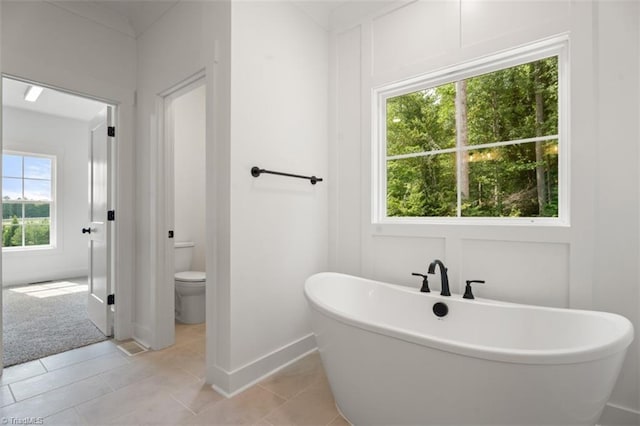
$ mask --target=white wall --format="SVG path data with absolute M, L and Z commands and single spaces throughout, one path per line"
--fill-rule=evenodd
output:
M 4 266 L 2 278 L 2 286 L 30 283 L 45 280 L 71 278 L 87 274 L 88 264 L 87 237 L 79 231 L 88 223 L 88 191 L 87 172 L 89 129 L 88 123 L 78 120 L 47 115 L 9 107 L 5 107 L 3 113 L 5 122 L 3 128 L 3 149 L 56 156 L 56 185 L 55 189 L 56 245 L 54 249 L 41 250 L 3 251 L 2 259 Z
M 296 7 L 288 2 L 236 2 L 232 10 L 231 212 L 231 367 L 233 371 L 229 388 L 232 392 L 272 369 L 315 347 L 308 318 L 308 309 L 303 294 L 304 280 L 313 273 L 326 270 L 328 263 L 328 189 L 326 181 L 313 186 L 308 181 L 265 175 L 255 179 L 249 172 L 255 166 L 272 170 L 327 177 L 328 75 L 328 34 Z
M 206 240 L 205 213 L 205 141 L 206 119 L 205 113 L 206 101 L 206 93 L 205 86 L 200 86 L 177 98 L 172 102 L 174 126 L 174 148 L 175 212 L 175 241 L 191 241 L 195 243 L 191 267 L 195 271 L 205 271 Z
M 134 39 L 116 31 L 74 14 L 51 3 L 40 1 L 2 1 L 2 30 L 0 41 L 2 72 L 57 87 L 111 101 L 118 104 L 117 121 L 117 159 L 118 169 L 116 175 L 117 197 L 114 204 L 117 211 L 116 230 L 116 262 L 119 267 L 115 281 L 118 304 L 115 334 L 117 338 L 123 339 L 131 336 L 132 293 L 135 256 L 133 234 L 133 213 L 131 207 L 134 203 L 133 174 L 135 160 L 133 146 L 133 104 L 135 88 L 136 48 Z
M 637 2 L 625 2 L 613 3 L 603 1 L 596 4 L 594 9 L 596 38 L 594 42 L 597 83 L 596 87 L 597 145 L 597 182 L 594 189 L 596 200 L 596 224 L 595 229 L 596 255 L 593 278 L 593 309 L 619 313 L 630 319 L 635 325 L 636 339 L 628 354 L 616 387 L 611 398 L 611 404 L 636 410 L 635 417 L 628 412 L 627 418 L 621 418 L 629 424 L 640 424 L 640 373 L 638 349 L 640 345 L 640 319 L 638 258 L 640 250 L 638 238 L 631 238 L 639 235 L 640 229 L 638 221 L 640 216 L 638 193 L 640 189 L 639 158 L 640 133 L 637 125 L 640 114 L 639 85 L 640 31 L 639 6 Z M 601 424 L 616 424 L 615 410 L 609 406 Z M 629 53 L 624 56 L 612 53 L 621 49 Z
M 163 272 L 152 264 L 163 262 L 165 239 L 154 239 L 159 225 L 150 212 L 163 206 L 162 196 L 153 196 L 161 176 L 156 167 L 164 161 L 162 148 L 157 147 L 157 129 L 162 102 L 159 95 L 204 68 L 207 78 L 206 186 L 207 198 L 207 262 L 207 379 L 223 392 L 232 393 L 316 346 L 309 326 L 302 288 L 304 279 L 314 272 L 327 269 L 327 185 L 267 176 L 256 179 L 249 174 L 252 166 L 295 171 L 322 176 L 326 174 L 327 74 L 327 34 L 294 6 L 284 2 L 260 3 L 184 3 L 176 5 L 138 39 L 138 165 L 136 178 L 138 191 L 137 250 L 139 257 L 136 296 L 136 334 L 154 347 L 162 347 L 172 343 L 173 318 L 169 315 L 173 296 L 159 277 Z
M 229 232 L 229 187 L 230 31 L 230 3 L 225 1 L 215 2 L 179 2 L 137 39 L 138 94 L 136 137 L 136 168 L 135 183 L 138 195 L 135 203 L 136 219 L 136 248 L 137 258 L 134 329 L 135 337 L 156 349 L 174 344 L 174 314 L 173 259 L 166 259 L 173 254 L 173 240 L 165 238 L 167 230 L 172 229 L 165 216 L 166 205 L 162 185 L 167 184 L 161 166 L 167 161 L 159 134 L 162 130 L 163 98 L 159 96 L 199 72 L 205 72 L 206 110 L 206 194 L 205 198 L 207 231 L 206 235 L 207 305 L 207 379 L 210 384 L 225 381 L 229 363 Z M 171 264 L 169 270 L 164 266 Z
M 464 279 L 484 279 L 488 282 L 476 290 L 479 296 L 540 305 L 600 309 L 624 314 L 638 327 L 638 126 L 638 10 L 633 2 L 603 2 L 592 7 L 592 2 L 502 1 L 457 0 L 404 2 L 387 6 L 363 19 L 349 20 L 336 11 L 332 41 L 332 104 L 330 150 L 331 167 L 330 232 L 330 269 L 411 286 L 420 285 L 409 273 L 423 271 L 431 260 L 438 257 L 448 265 L 452 291 L 460 293 Z M 560 227 L 371 225 L 371 88 L 564 32 L 570 32 L 571 227 Z M 611 400 L 611 424 L 630 414 L 636 422 L 639 408 L 637 338 L 628 354 L 627 361 Z

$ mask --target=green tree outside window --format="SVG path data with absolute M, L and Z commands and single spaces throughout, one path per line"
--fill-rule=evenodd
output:
M 386 99 L 386 214 L 392 217 L 558 217 L 559 170 L 558 166 L 558 56 L 543 59 L 427 89 Z

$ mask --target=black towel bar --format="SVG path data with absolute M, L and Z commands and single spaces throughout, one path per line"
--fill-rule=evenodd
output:
M 311 184 L 315 185 L 318 182 L 322 182 L 324 178 L 320 178 L 315 176 L 306 176 L 300 175 L 281 172 L 272 171 L 264 169 L 255 166 L 251 168 L 251 175 L 254 177 L 259 177 L 263 173 L 271 174 L 289 177 L 297 178 L 306 179 L 310 180 Z

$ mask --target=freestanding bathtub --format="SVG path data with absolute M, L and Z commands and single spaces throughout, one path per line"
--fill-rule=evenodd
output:
M 305 284 L 305 294 L 311 307 L 313 328 L 321 356 L 338 408 L 351 423 L 359 425 L 592 425 L 596 423 L 611 393 L 629 345 L 633 339 L 633 327 L 625 317 L 609 313 L 530 306 L 482 299 L 467 300 L 456 294 L 446 298 L 435 292 L 421 293 L 415 289 L 334 273 L 319 273 L 308 278 Z M 433 313 L 433 304 L 443 301 L 448 307 L 448 314 L 440 318 Z

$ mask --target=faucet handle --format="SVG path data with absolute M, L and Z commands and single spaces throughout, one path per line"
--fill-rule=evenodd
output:
M 483 284 L 486 282 L 483 280 L 467 280 L 466 283 L 465 292 L 463 296 L 463 298 L 468 299 L 474 299 L 474 296 L 472 292 L 471 284 L 474 283 L 479 283 Z
M 430 290 L 428 284 L 428 276 L 424 274 L 416 273 L 412 273 L 411 275 L 415 276 L 419 276 L 423 278 L 422 285 L 420 292 L 430 292 Z

